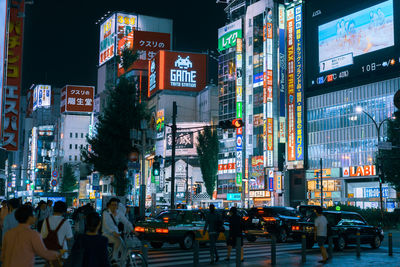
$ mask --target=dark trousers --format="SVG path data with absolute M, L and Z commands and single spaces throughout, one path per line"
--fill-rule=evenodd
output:
M 219 233 L 209 233 L 210 245 L 210 252 L 211 260 L 218 258 L 218 252 L 216 247 L 216 243 L 218 239 Z

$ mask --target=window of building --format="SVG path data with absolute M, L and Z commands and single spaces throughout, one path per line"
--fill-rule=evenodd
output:
M 77 161 L 77 155 L 74 156 L 75 161 Z
M 82 132 L 81 134 L 81 138 L 84 138 L 84 134 Z
M 75 133 L 75 138 L 78 138 L 78 133 Z
M 251 55 L 248 57 L 248 64 L 251 65 L 252 65 L 253 59 Z
M 252 84 L 252 75 L 249 75 L 248 78 L 248 83 L 249 85 Z
M 69 155 L 69 161 L 72 161 L 72 155 Z
M 84 148 L 83 147 L 82 143 L 80 146 L 80 149 Z
M 78 149 L 78 145 L 76 143 L 75 145 L 75 149 Z
M 70 138 L 74 137 L 73 136 L 73 133 L 71 131 L 70 133 Z
M 248 23 L 248 27 L 252 27 L 252 22 L 251 18 L 249 18 Z
M 71 145 L 70 143 L 69 148 L 72 149 L 72 144 Z
M 251 104 L 252 104 L 252 99 L 253 101 L 252 96 L 253 95 L 249 95 L 248 99 L 249 97 L 248 103 Z
M 251 146 L 252 143 L 252 139 L 253 141 L 252 137 L 253 139 L 252 135 L 249 135 L 248 141 Z
M 248 45 L 251 46 L 253 42 L 253 38 L 251 37 L 249 37 L 249 40 Z

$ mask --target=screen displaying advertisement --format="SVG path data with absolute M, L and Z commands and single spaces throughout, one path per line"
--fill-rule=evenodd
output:
M 400 49 L 398 37 L 400 33 L 400 19 L 399 15 L 400 7 L 400 2 L 392 0 L 358 0 L 350 1 L 340 0 L 330 3 L 321 3 L 321 1 L 308 1 L 306 5 L 308 9 L 307 29 L 306 33 L 307 41 L 306 51 L 307 55 L 307 86 L 310 92 L 317 89 L 330 87 L 334 89 L 342 87 L 351 83 L 352 86 L 392 75 L 400 70 Z M 346 5 L 346 9 L 338 9 L 334 6 Z
M 251 190 L 257 190 L 257 189 L 261 190 L 265 189 L 265 185 L 264 166 L 264 161 L 263 156 L 253 156 L 251 160 L 250 185 L 249 183 L 250 189 Z

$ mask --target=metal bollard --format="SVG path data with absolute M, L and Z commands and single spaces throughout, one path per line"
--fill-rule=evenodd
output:
M 388 242 L 389 252 L 389 256 L 393 256 L 393 248 L 392 244 L 393 246 L 392 241 L 393 241 L 392 238 L 392 233 L 389 233 L 388 236 Z
M 273 235 L 271 237 L 271 265 L 276 265 L 276 237 L 277 236 Z
M 356 248 L 357 256 L 359 259 L 360 255 L 360 233 L 361 232 L 357 231 L 356 236 L 357 245 Z
M 301 249 L 302 257 L 302 263 L 305 263 L 306 261 L 306 235 L 302 235 L 302 251 Z
M 193 266 L 195 267 L 199 266 L 199 241 L 197 240 L 194 241 L 193 254 Z
M 145 241 L 142 241 L 142 251 L 143 257 L 146 263 L 147 261 L 148 263 L 148 245 L 147 241 L 143 240 Z
M 328 239 L 328 255 L 329 259 L 332 259 L 333 255 L 333 240 L 332 236 L 329 236 Z
M 237 237 L 236 240 L 236 267 L 240 267 L 241 265 L 241 237 Z

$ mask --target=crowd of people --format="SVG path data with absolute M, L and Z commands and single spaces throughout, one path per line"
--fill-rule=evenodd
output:
M 111 198 L 107 204 L 107 208 L 102 212 L 102 216 L 94 210 L 92 206 L 88 204 L 77 209 L 72 216 L 74 222 L 74 230 L 68 218 L 66 220 L 67 204 L 61 200 L 54 203 L 50 200 L 46 202 L 40 201 L 35 209 L 30 202 L 22 204 L 20 199 L 11 199 L 1 203 L 0 217 L 1 239 L 1 266 L 8 267 L 23 267 L 34 266 L 35 255 L 37 255 L 47 260 L 50 266 L 97 266 L 102 267 L 123 266 L 126 255 L 126 247 L 123 234 L 134 233 L 134 228 L 126 216 L 126 209 L 119 199 Z M 108 247 L 111 243 L 113 250 L 111 261 L 108 255 Z

